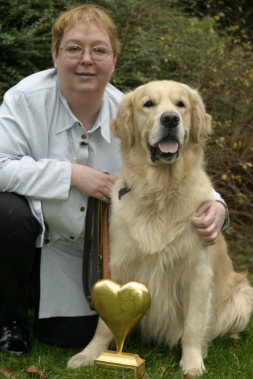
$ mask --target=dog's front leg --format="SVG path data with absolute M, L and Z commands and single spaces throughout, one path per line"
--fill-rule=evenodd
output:
M 210 317 L 211 291 L 211 283 L 212 273 L 209 267 L 204 270 L 202 266 L 202 272 L 196 271 L 198 272 L 193 273 L 189 286 L 188 299 L 185 298 L 184 305 L 185 306 L 184 313 L 185 316 L 184 327 L 182 338 L 182 358 L 180 364 L 184 373 L 188 373 L 191 375 L 202 375 L 205 370 L 203 359 L 203 353 L 207 353 L 206 345 L 207 341 L 208 329 Z M 203 347 L 205 347 L 205 351 L 203 351 Z
M 98 323 L 94 337 L 82 352 L 72 357 L 68 362 L 67 367 L 73 369 L 78 368 L 84 366 L 93 365 L 94 359 L 98 358 L 103 351 L 108 349 L 110 344 L 113 339 L 113 335 L 107 326 L 100 317 Z

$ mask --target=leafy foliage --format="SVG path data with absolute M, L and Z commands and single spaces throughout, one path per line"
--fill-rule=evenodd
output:
M 231 227 L 227 232 L 231 238 L 251 237 L 253 230 L 253 168 L 253 111 L 251 103 L 253 96 L 253 73 L 251 23 L 248 21 L 252 10 L 248 0 L 244 0 L 241 5 L 235 0 L 218 1 L 214 0 L 193 1 L 165 0 L 98 0 L 92 2 L 104 7 L 115 22 L 121 43 L 121 53 L 118 59 L 117 68 L 112 78 L 112 83 L 121 90 L 127 91 L 151 80 L 171 79 L 183 82 L 199 89 L 206 104 L 207 111 L 212 115 L 214 131 L 207 147 L 207 167 L 215 187 L 228 203 L 231 217 Z M 31 73 L 52 67 L 51 48 L 51 27 L 57 16 L 69 7 L 80 5 L 80 2 L 63 0 L 2 0 L 0 6 L 1 17 L 0 22 L 0 59 L 1 63 L 0 80 L 0 99 L 7 89 Z M 232 3 L 236 3 L 235 9 L 230 7 Z
M 54 21 L 61 11 L 63 11 L 68 4 L 60 0 L 53 1 L 49 0 L 42 1 L 34 0 L 2 0 L 0 6 L 1 17 L 0 24 L 0 59 L 1 63 L 0 84 L 0 90 L 1 96 L 10 87 L 16 84 L 18 81 L 32 73 L 52 67 L 51 48 L 51 30 Z
M 196 15 L 201 18 L 210 15 L 217 21 L 221 28 L 225 28 L 229 29 L 232 34 L 234 38 L 246 38 L 246 40 L 249 36 L 252 41 L 253 39 L 253 32 L 252 17 L 253 13 L 252 2 L 251 0 L 183 0 L 179 1 L 184 8 L 191 16 Z

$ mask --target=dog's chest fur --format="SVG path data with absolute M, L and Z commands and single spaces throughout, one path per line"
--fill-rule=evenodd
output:
M 110 221 L 110 262 L 112 279 L 124 283 L 134 280 L 144 283 L 151 290 L 152 304 L 149 314 L 141 321 L 143 338 L 154 339 L 158 342 L 173 346 L 180 340 L 183 327 L 183 320 L 179 318 L 182 313 L 182 304 L 187 301 L 188 294 L 185 289 L 189 288 L 192 275 L 198 275 L 198 270 L 206 268 L 206 276 L 211 277 L 208 261 L 208 248 L 201 243 L 192 223 L 194 211 L 194 204 L 189 207 L 187 217 L 181 218 L 180 212 L 175 211 L 179 208 L 176 202 L 168 204 L 166 209 L 157 209 L 154 202 L 151 207 L 137 202 L 131 190 L 119 200 L 118 191 L 122 183 L 118 183 L 115 187 L 112 213 Z
M 183 324 L 183 304 L 187 303 L 189 295 L 188 291 L 192 277 L 199 275 L 199 270 L 202 270 L 201 275 L 203 275 L 203 270 L 206 270 L 205 276 L 211 278 L 212 274 L 210 270 L 208 248 L 198 251 L 195 250 L 195 256 L 191 253 L 194 251 L 191 247 L 184 249 L 184 256 L 178 254 L 183 251 L 179 244 L 183 244 L 183 241 L 175 241 L 170 244 L 162 251 L 151 254 L 147 254 L 139 249 L 134 240 L 128 244 L 128 250 L 125 249 L 123 255 L 120 254 L 121 248 L 124 249 L 124 239 L 120 238 L 115 241 L 116 251 L 112 242 L 111 257 L 111 277 L 118 282 L 123 283 L 135 280 L 139 281 L 147 286 L 151 293 L 152 305 L 150 311 L 141 321 L 141 331 L 143 340 L 154 340 L 160 344 L 164 343 L 171 347 L 177 344 L 182 336 Z

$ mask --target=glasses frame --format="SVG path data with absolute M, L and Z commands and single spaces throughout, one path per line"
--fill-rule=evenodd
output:
M 68 45 L 63 48 L 59 46 L 58 47 L 59 49 L 64 51 L 64 52 L 67 56 L 69 58 L 73 60 L 78 60 L 82 59 L 85 52 L 85 51 L 89 51 L 90 55 L 92 59 L 92 60 L 97 61 L 102 61 L 106 59 L 114 50 L 110 50 L 107 48 L 103 46 L 94 46 L 94 47 L 90 49 L 88 48 L 84 48 L 79 45 Z M 74 58 L 69 56 L 66 50 L 67 46 L 68 48 L 69 46 L 76 47 L 78 47 L 82 49 L 82 52 L 80 57 L 78 58 Z M 98 59 L 94 58 L 93 53 L 92 55 L 92 50 L 96 48 L 100 48 L 100 47 L 105 49 L 108 50 L 108 54 L 105 58 L 101 59 Z

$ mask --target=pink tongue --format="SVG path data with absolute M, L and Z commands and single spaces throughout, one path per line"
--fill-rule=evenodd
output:
M 164 141 L 159 143 L 158 146 L 161 151 L 161 152 L 166 153 L 176 153 L 178 149 L 178 142 L 174 141 L 175 140 L 172 140 L 168 141 Z

